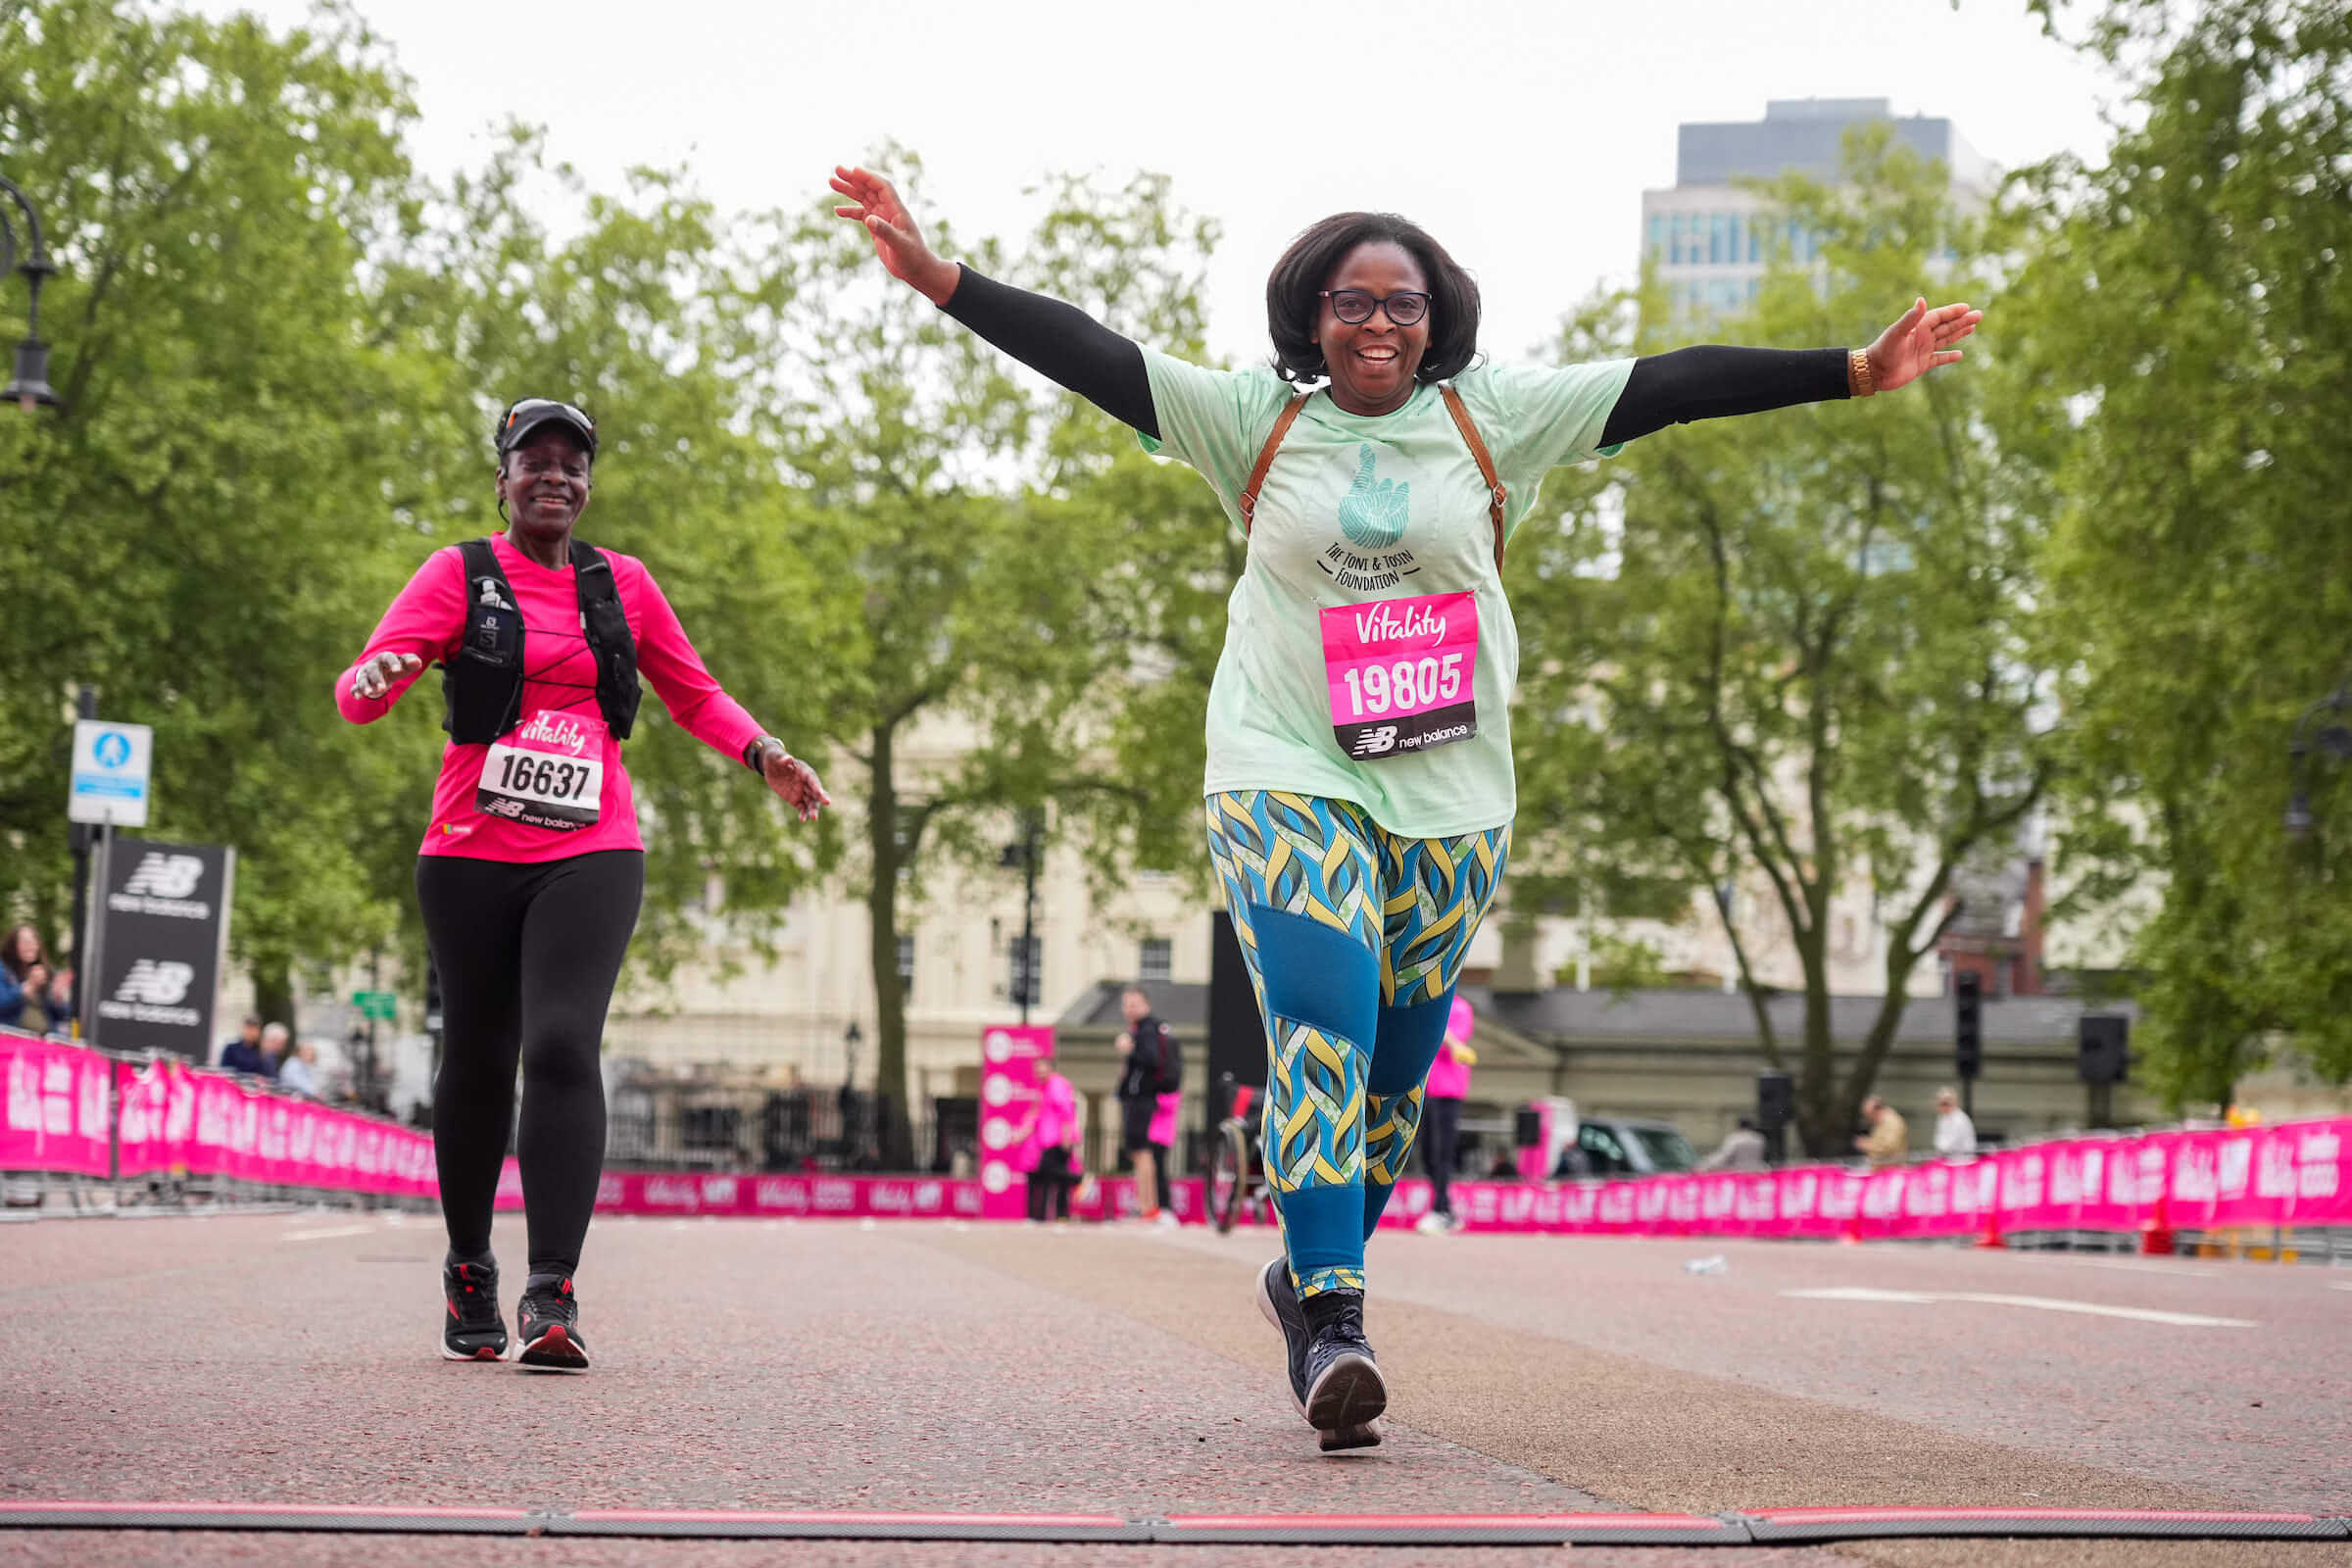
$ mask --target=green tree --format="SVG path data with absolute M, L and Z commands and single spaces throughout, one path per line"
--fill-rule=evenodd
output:
M 1613 463 L 1554 474 L 1549 507 L 1521 529 L 1510 566 L 1525 683 L 1514 716 L 1522 790 L 1517 902 L 1583 895 L 1600 909 L 1753 879 L 1769 889 L 1804 975 L 1803 1038 L 1778 1039 L 1741 930 L 1729 927 L 1766 1061 L 1795 1073 L 1800 1133 L 1813 1153 L 1841 1152 L 1900 1019 L 1913 972 L 1945 927 L 1953 869 L 1977 848 L 2010 833 L 2042 796 L 2051 769 L 2034 712 L 2031 564 L 2040 513 L 2031 478 L 1989 442 L 1982 415 L 1996 393 L 1978 340 L 1969 341 L 1970 363 L 1882 400 L 1702 422 L 1643 438 Z M 1706 323 L 1706 337 L 1773 347 L 1867 342 L 1918 291 L 1971 297 L 1975 240 L 1947 206 L 1944 173 L 1879 135 L 1848 144 L 1848 179 L 1835 190 L 1790 178 L 1774 189 L 1788 218 L 1820 236 L 1821 268 L 1775 267 L 1749 316 Z M 1832 896 L 1863 878 L 1886 913 L 1884 1000 L 1857 1050 L 1841 1057 L 1831 1033 L 1829 953 Z M 1595 359 L 1673 348 L 1692 327 L 1670 319 L 1654 287 L 1638 302 L 1602 301 L 1567 329 L 1563 358 Z M 1942 258 L 1953 281 L 1929 285 Z
M 1128 541 L 1136 515 L 1101 494 L 1104 473 L 1134 474 L 1106 421 L 1024 378 L 1013 363 L 883 273 L 862 231 L 821 212 L 786 227 L 765 270 L 796 284 L 772 323 L 768 399 L 786 455 L 805 487 L 795 530 L 850 622 L 832 653 L 843 686 L 822 715 L 827 738 L 864 773 L 862 842 L 855 866 L 870 918 L 884 1161 L 908 1163 L 905 998 L 898 977 L 897 942 L 928 855 L 939 849 L 968 865 L 990 861 L 1019 816 L 1059 799 L 1113 798 L 1126 788 L 1106 760 L 1136 653 L 1126 634 L 1158 585 L 1140 576 Z M 1039 281 L 1083 304 L 1119 299 L 1130 323 L 1198 327 L 1188 275 L 1153 256 L 1158 239 L 1185 227 L 1161 181 L 1144 180 L 1115 193 L 1065 183 L 1029 263 Z M 934 249 L 1002 275 L 998 243 L 958 247 L 943 225 L 934 225 Z M 889 163 L 919 178 L 911 160 L 893 154 Z M 928 766 L 913 756 L 927 739 L 936 746 Z
M 2049 1 L 2043 17 L 2127 75 L 2135 97 L 2103 165 L 2063 157 L 2028 173 L 2028 264 L 2008 301 L 2027 350 L 2033 394 L 1999 413 L 2005 440 L 2041 449 L 2065 500 L 2047 546 L 2052 662 L 2066 673 L 2068 848 L 2093 866 L 2082 904 L 2153 883 L 2164 897 L 2134 945 L 2147 1019 L 2133 1046 L 2147 1084 L 2175 1103 L 2222 1102 L 2281 1034 L 2328 1080 L 2352 1076 L 2352 905 L 2337 855 L 2300 856 L 2278 826 L 2292 787 L 2286 739 L 2298 712 L 2352 672 L 2352 450 L 2341 417 L 2352 387 L 2352 13 L 2315 0 L 2210 0 L 2197 6 Z M 2323 843 L 2352 825 L 2345 781 L 2319 776 L 2314 801 Z
M 334 718 L 326 689 L 359 622 L 398 586 L 400 566 L 369 545 L 401 467 L 399 417 L 413 366 L 370 330 L 362 262 L 375 248 L 397 245 L 409 176 L 399 138 L 412 112 L 401 79 L 348 13 L 323 11 L 316 26 L 275 37 L 250 17 L 216 22 L 111 0 L 46 0 L 0 9 L 0 164 L 35 197 L 63 270 L 43 299 L 63 410 L 53 417 L 0 419 L 0 566 L 9 599 L 0 636 L 0 901 L 38 909 L 56 931 L 70 874 L 62 817 L 72 686 L 95 685 L 104 714 L 156 726 L 155 833 L 234 844 L 241 851 L 233 943 L 280 1015 L 295 961 L 342 956 L 382 937 L 391 922 L 357 832 L 431 777 L 419 749 L 363 745 Z M 14 289 L 0 292 L 0 314 L 22 309 Z

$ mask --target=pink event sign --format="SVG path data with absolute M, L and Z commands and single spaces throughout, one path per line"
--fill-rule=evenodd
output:
M 1005 1026 L 986 1028 L 981 1039 L 982 1064 L 980 1088 L 979 1185 L 983 1197 L 982 1218 L 1020 1219 L 1026 1215 L 1026 1185 L 1017 1155 L 1025 1132 L 1038 1107 L 1044 1076 L 1038 1064 L 1054 1054 L 1054 1028 L 1043 1025 Z

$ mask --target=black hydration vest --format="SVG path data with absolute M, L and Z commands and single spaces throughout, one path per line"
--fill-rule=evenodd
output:
M 490 744 L 519 722 L 525 664 L 523 624 L 512 586 L 498 563 L 490 538 L 479 538 L 459 545 L 466 573 L 466 620 L 460 651 L 443 663 L 444 728 L 460 744 Z M 610 564 L 598 550 L 574 538 L 569 544 L 583 632 L 598 668 L 597 697 L 603 716 L 614 739 L 628 739 L 641 697 L 635 647 Z

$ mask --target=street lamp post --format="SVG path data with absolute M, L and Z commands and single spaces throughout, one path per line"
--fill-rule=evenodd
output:
M 38 337 L 38 303 L 43 282 L 58 270 L 47 256 L 38 217 L 27 195 L 12 181 L 0 175 L 0 190 L 24 216 L 29 245 L 19 262 L 19 240 L 5 205 L 0 205 L 0 274 L 13 270 L 25 276 L 28 292 L 26 335 L 16 348 L 14 376 L 0 392 L 0 399 L 14 400 L 24 413 L 58 406 L 60 401 L 48 381 L 48 345 Z
M 1024 916 L 1020 961 L 1012 968 L 1019 987 L 1018 1002 L 1021 1025 L 1028 1025 L 1030 1008 L 1038 991 L 1038 969 L 1035 925 L 1036 880 L 1043 826 L 1043 812 L 1035 808 L 1025 808 L 1020 814 L 1022 841 L 1003 848 L 1000 859 L 1001 867 L 1020 866 L 1024 874 Z
M 2348 677 L 2332 694 L 2307 707 L 2295 721 L 2289 740 L 2290 795 L 2282 825 L 2289 837 L 2299 843 L 2308 840 L 2315 831 L 2317 819 L 2311 806 L 2312 775 L 2317 759 L 2339 764 L 2352 760 L 2352 725 L 2346 722 L 2352 714 L 2352 677 Z

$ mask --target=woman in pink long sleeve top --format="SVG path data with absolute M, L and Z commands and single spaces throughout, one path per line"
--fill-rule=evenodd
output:
M 830 802 L 815 774 L 728 697 L 705 667 L 653 576 L 638 560 L 583 545 L 571 533 L 591 495 L 595 424 L 571 405 L 532 398 L 511 406 L 495 431 L 497 495 L 508 532 L 434 552 L 394 601 L 355 663 L 337 678 L 336 701 L 347 719 L 368 724 L 389 710 L 430 662 L 444 666 L 446 747 L 417 866 L 417 899 L 443 994 L 444 1053 L 433 1095 L 436 1154 L 449 1247 L 442 1354 L 460 1360 L 500 1360 L 509 1347 L 490 1249 L 493 1202 L 511 1122 L 517 1062 L 525 1082 L 518 1144 L 531 1264 L 516 1318 L 522 1364 L 579 1370 L 588 1364 L 572 1282 L 601 1176 L 606 1118 L 599 1056 L 606 1011 L 642 902 L 644 850 L 620 747 L 633 722 L 643 674 L 683 730 L 753 768 L 806 821 Z

